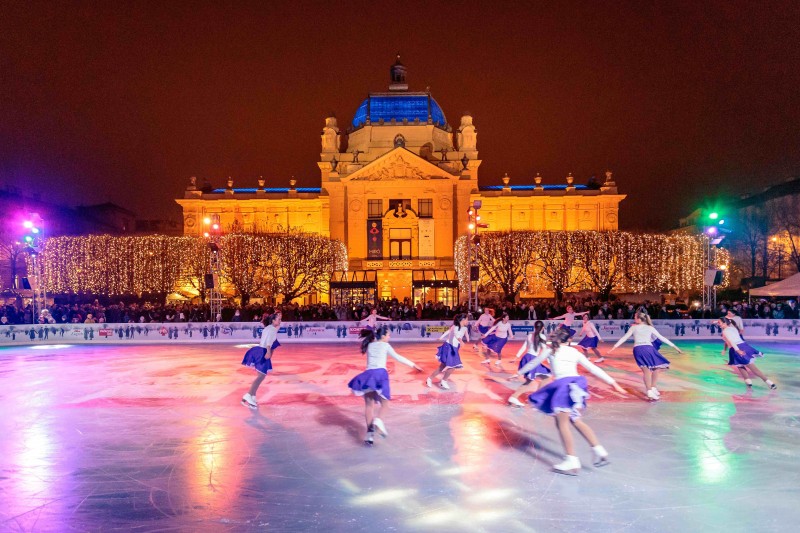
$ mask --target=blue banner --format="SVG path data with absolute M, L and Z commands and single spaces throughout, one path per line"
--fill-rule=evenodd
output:
M 367 241 L 368 245 L 367 256 L 370 259 L 381 259 L 383 256 L 383 243 L 382 220 L 379 219 L 375 220 L 367 220 Z

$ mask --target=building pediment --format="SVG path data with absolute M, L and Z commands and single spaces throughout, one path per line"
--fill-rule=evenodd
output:
M 408 180 L 449 179 L 455 176 L 402 147 L 397 147 L 343 179 L 343 181 L 375 181 Z

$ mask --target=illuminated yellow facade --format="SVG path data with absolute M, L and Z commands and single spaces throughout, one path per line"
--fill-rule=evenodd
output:
M 430 92 L 410 92 L 405 81 L 406 70 L 398 60 L 391 70 L 391 84 L 388 92 L 372 93 L 361 103 L 347 132 L 340 131 L 335 117 L 327 117 L 322 132 L 319 165 L 321 177 L 320 188 L 266 188 L 262 179 L 255 188 L 234 188 L 232 180 L 222 189 L 199 188 L 193 178 L 183 198 L 177 200 L 183 210 L 184 234 L 201 235 L 205 216 L 217 215 L 224 229 L 236 228 L 245 231 L 273 231 L 291 227 L 322 234 L 346 243 L 351 271 L 375 271 L 379 297 L 433 299 L 428 289 L 412 292 L 413 279 L 446 275 L 454 269 L 453 249 L 457 237 L 468 232 L 467 209 L 480 199 L 480 216 L 490 231 L 520 229 L 565 230 L 616 230 L 618 226 L 618 206 L 625 196 L 618 193 L 610 172 L 594 187 L 573 184 L 571 174 L 562 185 L 542 185 L 539 175 L 529 183 L 511 185 L 507 175 L 502 186 L 479 187 L 477 133 L 471 115 L 462 116 L 458 128 L 453 130 Z M 457 293 L 442 288 L 435 297 L 452 303 Z

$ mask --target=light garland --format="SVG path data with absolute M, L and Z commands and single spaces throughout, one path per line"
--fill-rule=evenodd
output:
M 170 293 L 180 286 L 190 286 L 199 292 L 205 290 L 203 276 L 210 271 L 209 240 L 204 238 L 163 236 L 159 235 L 124 237 L 103 235 L 56 237 L 45 241 L 40 257 L 44 287 L 50 294 L 75 294 L 88 293 L 108 296 Z M 303 295 L 325 285 L 333 271 L 347 269 L 347 252 L 343 243 L 318 235 L 299 232 L 274 234 L 228 234 L 218 240 L 223 278 L 236 295 L 271 294 L 272 290 L 288 284 L 288 280 L 275 277 L 289 260 L 283 258 L 283 251 L 291 250 L 292 272 L 303 281 L 297 283 Z
M 520 231 L 516 232 L 486 232 L 481 234 L 482 243 L 479 248 L 480 286 L 487 288 L 500 288 L 511 273 L 498 272 L 497 254 L 486 250 L 505 249 L 523 251 L 528 254 L 529 259 L 523 280 L 519 280 L 531 293 L 546 289 L 557 292 L 569 289 L 581 290 L 590 289 L 606 295 L 612 291 L 633 293 L 697 291 L 702 290 L 704 273 L 707 266 L 707 240 L 706 236 L 684 235 L 638 234 L 624 232 L 568 231 Z M 462 290 L 468 290 L 468 243 L 466 235 L 456 241 L 454 252 L 456 269 Z M 725 249 L 716 249 L 714 267 L 724 270 L 723 286 L 727 286 L 730 279 L 730 253 Z

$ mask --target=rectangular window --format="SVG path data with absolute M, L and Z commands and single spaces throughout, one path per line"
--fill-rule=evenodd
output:
M 382 201 L 381 199 L 368 199 L 368 218 L 382 218 L 383 214 Z
M 418 199 L 418 214 L 420 218 L 431 218 L 433 215 L 433 203 L 432 199 Z

